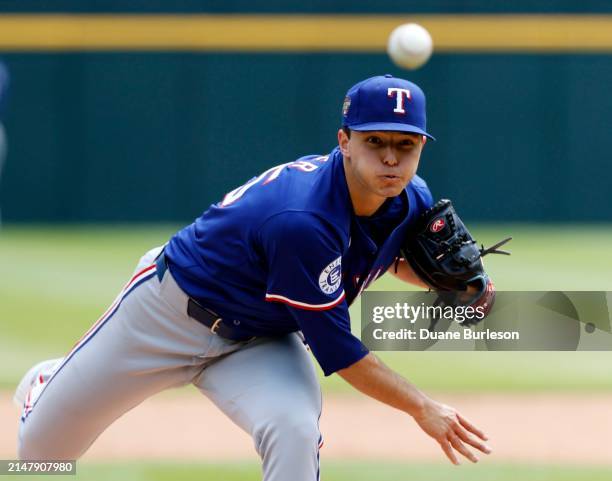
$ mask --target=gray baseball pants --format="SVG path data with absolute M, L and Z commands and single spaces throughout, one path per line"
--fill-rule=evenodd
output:
M 38 377 L 25 402 L 19 434 L 18 455 L 20 459 L 70 460 L 79 458 L 112 422 L 153 394 L 169 388 L 193 384 L 236 424 L 252 436 L 256 450 L 263 462 L 263 480 L 268 481 L 313 481 L 319 478 L 319 449 L 321 442 L 318 422 L 321 411 L 321 394 L 317 376 L 309 353 L 296 333 L 278 338 L 260 338 L 245 342 L 229 341 L 211 333 L 209 329 L 186 315 L 188 297 L 178 286 L 168 269 L 160 282 L 153 262 L 161 248 L 155 248 L 143 256 L 132 278 L 103 317 L 91 328 L 60 363 L 47 375 Z

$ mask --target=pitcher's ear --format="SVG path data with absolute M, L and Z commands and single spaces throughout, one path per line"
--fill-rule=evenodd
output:
M 344 157 L 348 152 L 348 143 L 350 139 L 350 135 L 348 135 L 344 129 L 339 129 L 337 137 L 338 137 L 338 143 L 340 150 Z

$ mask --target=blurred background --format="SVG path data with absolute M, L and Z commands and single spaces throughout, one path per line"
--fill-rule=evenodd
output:
M 279 1 L 166 1 L 22 0 L 0 3 L 0 117 L 6 136 L 0 154 L 0 458 L 14 458 L 18 411 L 9 400 L 22 373 L 36 361 L 64 354 L 114 298 L 142 253 L 167 239 L 225 193 L 267 168 L 307 154 L 328 152 L 334 147 L 344 93 L 354 82 L 387 72 L 417 82 L 427 93 L 429 131 L 439 140 L 426 145 L 419 171 L 436 197 L 450 197 L 479 240 L 487 244 L 511 234 L 513 257 L 488 259 L 487 266 L 500 290 L 612 290 L 611 136 L 612 132 L 612 4 L 605 0 L 583 0 L 486 2 L 481 0 Z M 612 477 L 612 354 L 604 352 L 505 353 L 501 352 L 382 353 L 388 363 L 441 401 L 454 403 L 491 434 L 495 454 L 478 466 L 447 467 L 440 451 L 402 415 L 359 397 L 335 375 L 322 381 L 327 406 L 322 419 L 328 452 L 322 452 L 325 479 L 456 479 L 603 480 Z M 78 479 L 259 479 L 259 466 L 247 436 L 224 425 L 213 432 L 205 428 L 222 415 L 211 410 L 182 419 L 186 406 L 207 405 L 208 401 L 187 389 L 163 395 L 149 404 L 148 418 L 133 420 L 94 447 L 80 466 Z M 394 67 L 385 52 L 386 38 L 395 26 L 411 21 L 424 25 L 434 37 L 434 56 L 421 70 L 407 71 Z M 370 289 L 405 289 L 385 276 Z M 181 441 L 188 423 L 194 426 L 193 443 Z M 359 302 L 351 308 L 355 327 L 359 325 Z M 227 432 L 230 440 L 225 452 L 218 442 Z M 199 447 L 199 451 L 177 450 L 176 445 Z

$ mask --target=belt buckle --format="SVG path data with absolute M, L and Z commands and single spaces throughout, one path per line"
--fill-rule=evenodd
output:
M 210 329 L 213 334 L 217 334 L 217 331 L 219 327 L 222 320 L 222 318 L 220 317 L 215 320 Z

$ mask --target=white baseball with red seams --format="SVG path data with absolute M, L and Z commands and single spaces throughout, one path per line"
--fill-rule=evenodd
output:
M 422 66 L 428 61 L 433 51 L 433 41 L 431 36 L 427 30 L 419 24 L 413 23 L 408 23 L 399 26 L 392 31 L 389 37 L 387 47 L 387 51 L 393 62 L 398 66 L 407 69 L 416 69 Z

